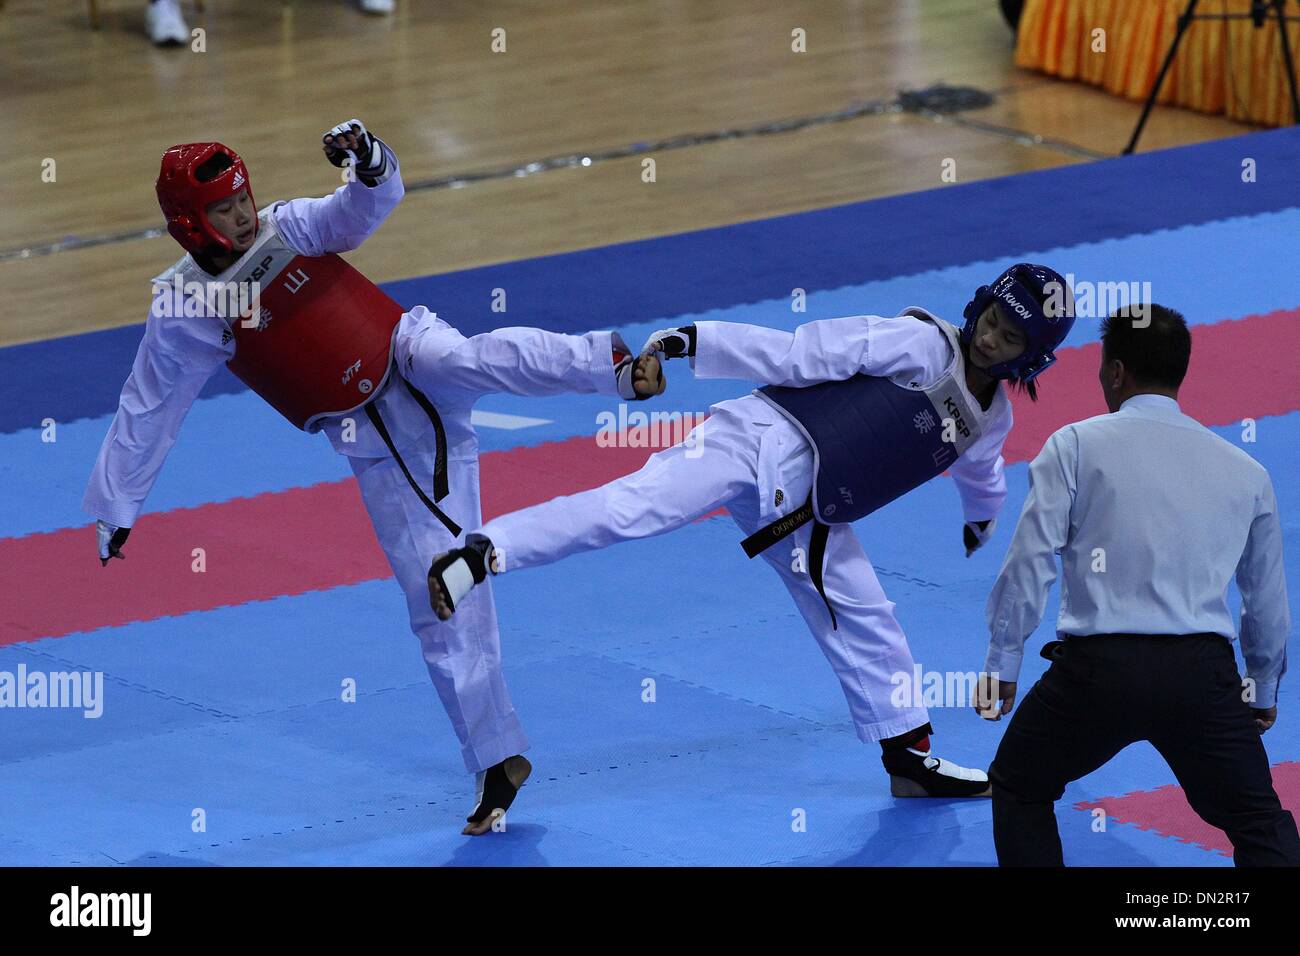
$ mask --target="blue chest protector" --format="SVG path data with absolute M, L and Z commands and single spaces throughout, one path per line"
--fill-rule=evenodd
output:
M 962 370 L 954 327 L 935 319 L 952 344 L 954 360 L 939 379 L 926 389 L 901 387 L 889 379 L 860 374 L 843 381 L 825 382 L 806 387 L 764 386 L 757 393 L 784 413 L 802 432 L 813 448 L 816 474 L 813 490 L 813 517 L 825 523 L 849 523 L 871 513 L 943 472 L 981 436 L 981 419 L 958 378 Z
M 813 449 L 815 475 L 811 499 L 803 508 L 768 525 L 742 542 L 751 558 L 812 519 L 815 525 L 809 562 L 814 582 L 825 600 L 820 574 L 828 524 L 849 523 L 871 513 L 947 470 L 981 435 L 981 413 L 973 406 L 960 378 L 964 373 L 955 327 L 941 320 L 917 314 L 918 321 L 934 321 L 950 342 L 953 358 L 943 375 L 927 388 L 908 388 L 885 378 L 860 374 L 846 380 L 825 382 L 806 387 L 764 386 L 755 393 L 781 411 L 803 434 Z

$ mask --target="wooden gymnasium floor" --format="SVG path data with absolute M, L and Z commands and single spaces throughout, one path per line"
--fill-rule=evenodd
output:
M 0 345 L 141 322 L 149 304 L 147 280 L 179 255 L 170 238 L 149 234 L 162 223 L 152 189 L 160 153 L 174 142 L 216 138 L 240 151 L 250 168 L 258 201 L 327 193 L 338 181 L 317 147 L 322 130 L 356 115 L 396 148 L 409 188 L 462 174 L 513 169 L 546 157 L 611 151 L 623 146 L 817 116 L 942 82 L 994 92 L 995 104 L 942 122 L 896 111 L 776 133 L 656 150 L 657 182 L 642 183 L 640 154 L 524 176 L 503 175 L 453 188 L 414 188 L 386 226 L 350 259 L 378 282 L 709 227 L 936 187 L 944 158 L 955 159 L 958 182 L 1081 162 L 1120 151 L 1139 108 L 1087 87 L 1022 71 L 1011 65 L 1012 37 L 992 0 L 569 0 L 563 3 L 401 0 L 393 18 L 368 19 L 342 0 L 209 0 L 203 15 L 186 5 L 191 27 L 205 28 L 206 52 L 153 48 L 143 36 L 141 0 L 103 1 L 103 30 L 89 30 L 84 4 L 10 0 L 0 12 L 0 94 L 9 148 L 0 152 Z M 1246 127 L 1220 119 L 1164 107 L 1155 112 L 1141 146 L 1144 150 L 1237 135 Z M 791 53 L 791 30 L 806 30 L 807 53 Z M 506 53 L 491 52 L 493 29 L 505 29 Z M 45 158 L 56 160 L 54 183 L 41 181 Z M 1030 146 L 1007 131 L 1044 137 Z

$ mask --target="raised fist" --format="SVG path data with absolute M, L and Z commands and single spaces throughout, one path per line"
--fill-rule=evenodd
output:
M 322 147 L 328 160 L 334 165 L 341 168 L 351 163 L 358 175 L 380 176 L 386 163 L 381 142 L 367 131 L 359 119 L 355 118 L 337 125 L 322 135 Z

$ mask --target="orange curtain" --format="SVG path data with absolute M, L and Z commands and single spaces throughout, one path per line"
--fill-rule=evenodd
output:
M 1096 85 L 1113 94 L 1141 101 L 1147 96 L 1174 37 L 1178 17 L 1186 6 L 1186 0 L 1026 0 L 1019 28 L 1015 62 L 1019 66 Z M 1292 121 L 1290 98 L 1275 19 L 1256 29 L 1249 19 L 1226 21 L 1194 21 L 1185 35 L 1157 102 L 1223 115 L 1235 120 L 1272 126 L 1289 125 Z M 1196 13 L 1249 13 L 1251 0 L 1201 0 Z M 1293 59 L 1300 59 L 1300 23 L 1287 23 Z M 1288 5 L 1288 13 L 1300 14 L 1300 5 Z

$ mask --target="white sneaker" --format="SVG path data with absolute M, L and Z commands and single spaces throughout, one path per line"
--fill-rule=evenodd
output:
M 395 7 L 394 0 L 360 0 L 360 7 L 363 12 L 383 15 L 392 13 Z
M 190 30 L 181 13 L 177 0 L 157 0 L 148 5 L 145 15 L 146 31 L 153 43 L 160 46 L 177 45 L 187 45 L 191 40 Z

